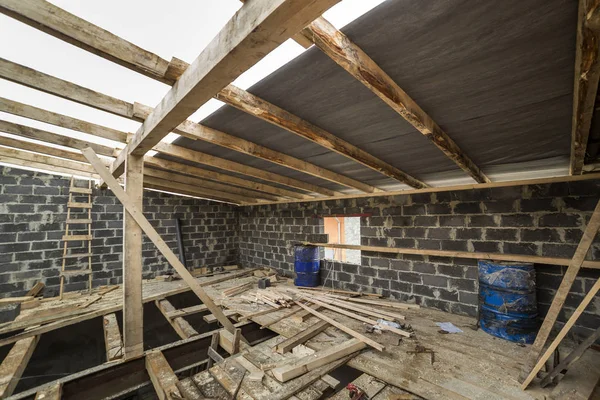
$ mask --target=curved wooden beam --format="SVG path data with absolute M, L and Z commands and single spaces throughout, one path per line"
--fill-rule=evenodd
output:
M 325 19 L 320 17 L 301 32 L 335 62 L 368 88 L 399 114 L 409 123 L 430 140 L 462 169 L 480 183 L 492 182 L 459 147 L 408 94 L 401 89 L 363 50 Z

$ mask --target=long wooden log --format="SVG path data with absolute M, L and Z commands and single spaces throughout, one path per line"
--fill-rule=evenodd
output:
M 217 94 L 216 98 L 238 109 L 251 114 L 266 121 L 342 155 L 383 174 L 415 188 L 421 188 L 428 187 L 425 183 L 413 177 L 359 148 L 321 128 L 295 115 L 248 92 L 242 90 L 230 84 Z
M 571 260 L 566 258 L 535 256 L 495 253 L 436 250 L 405 248 L 397 248 L 374 246 L 348 245 L 347 244 L 319 243 L 302 242 L 306 245 L 343 249 L 396 254 L 406 254 L 436 256 L 445 257 L 475 259 L 485 259 L 507 261 L 536 263 L 539 264 L 558 265 L 562 266 L 570 264 Z M 583 260 L 581 266 L 585 268 L 600 269 L 600 261 L 595 261 Z
M 124 154 L 130 153 L 143 155 L 162 140 L 170 131 L 183 122 L 201 106 L 209 100 L 224 87 L 232 82 L 240 75 L 278 46 L 340 0 L 318 0 L 307 2 L 303 0 L 265 0 L 260 2 L 251 2 L 244 4 L 241 8 L 190 66 L 185 70 L 176 83 L 145 121 L 121 155 L 115 160 L 111 172 L 118 177 L 123 172 Z
M 393 79 L 388 75 L 357 45 L 325 19 L 322 17 L 317 19 L 301 32 L 334 61 L 369 89 L 400 115 L 417 130 L 430 140 L 462 169 L 478 182 L 482 183 L 491 181 L 480 169 L 459 147 L 407 93 L 403 91 Z
M 600 9 L 597 1 L 579 0 L 576 48 L 572 122 L 570 168 L 570 175 L 577 175 L 582 173 L 586 154 L 591 124 L 595 109 L 596 98 L 600 76 L 600 62 L 599 58 L 600 36 L 600 27 L 598 23 L 600 16 Z

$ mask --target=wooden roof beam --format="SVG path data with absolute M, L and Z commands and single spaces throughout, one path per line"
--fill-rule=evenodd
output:
M 74 45 L 140 73 L 173 86 L 190 64 L 173 57 L 170 62 L 72 14 L 43 0 L 2 0 L 0 10 L 7 15 Z M 272 123 L 322 146 L 345 156 L 387 176 L 415 188 L 423 188 L 427 185 L 391 165 L 315 126 L 247 92 L 232 85 L 228 85 L 215 97 L 247 113 Z M 374 192 L 376 188 L 355 181 L 341 178 L 330 173 L 319 177 L 366 192 Z M 265 155 L 269 156 L 268 160 L 273 162 L 284 161 L 281 153 L 276 157 L 272 157 L 261 150 L 255 148 L 253 143 L 247 142 L 246 148 L 255 151 L 251 155 L 258 157 Z M 299 32 L 292 38 L 307 49 L 313 43 Z M 284 166 L 297 169 L 298 162 L 292 162 L 291 157 L 287 156 Z M 319 167 L 313 166 L 302 171 L 310 174 L 319 173 Z M 182 132 L 177 132 L 185 136 L 186 129 L 183 129 L 184 123 L 178 127 Z M 153 109 L 146 107 L 149 111 L 143 117 L 136 119 L 143 121 Z M 195 124 L 197 130 L 205 127 Z M 113 104 L 110 108 L 114 110 L 118 106 Z M 206 140 L 202 136 L 195 139 Z M 153 60 L 149 64 L 146 60 Z M 242 102 L 249 99 L 248 103 Z
M 570 175 L 577 175 L 582 174 L 587 148 L 600 76 L 599 48 L 600 44 L 600 2 L 596 0 L 579 0 L 576 48 L 575 69 L 572 124 L 571 142 Z
M 79 152 L 73 152 L 52 147 L 0 136 L 0 146 L 5 146 L 9 148 L 0 147 L 0 157 L 7 157 L 13 159 L 30 160 L 56 167 L 64 168 L 65 172 L 72 171 L 82 172 L 89 175 L 94 173 L 86 158 Z M 172 186 L 162 184 L 163 190 L 175 191 L 176 184 L 186 184 L 184 194 L 191 195 L 212 196 L 210 198 L 238 203 L 251 203 L 264 201 L 265 197 L 260 192 L 253 192 L 214 182 L 152 168 L 144 168 L 144 177 L 157 178 L 172 181 Z M 25 152 L 20 150 L 41 153 L 42 158 L 35 154 Z M 154 181 L 153 186 L 158 186 L 161 184 Z M 272 199 L 272 196 L 267 196 L 266 200 Z M 110 162 L 105 160 L 108 166 Z
M 459 147 L 407 93 L 402 90 L 364 51 L 323 17 L 319 17 L 302 31 L 302 34 L 345 70 L 362 83 L 405 119 L 409 123 L 430 140 L 462 169 L 479 183 L 490 183 L 489 179 Z
M 217 93 L 270 52 L 340 0 L 316 0 L 308 2 L 301 0 L 265 0 L 260 2 L 251 2 L 244 4 L 207 47 L 181 76 L 176 83 L 145 121 L 126 148 L 114 162 L 111 171 L 116 177 L 122 174 L 126 154 L 143 155 L 153 147 L 174 128 L 184 121 Z
M 84 96 L 90 90 L 62 80 L 5 60 L 0 59 L 0 77 L 55 95 L 81 103 L 107 112 L 122 110 L 121 117 L 143 122 L 153 109 L 138 103 L 132 104 L 94 92 L 98 96 Z M 303 172 L 344 185 L 356 188 L 366 193 L 371 193 L 378 190 L 374 187 L 284 154 L 222 132 L 208 128 L 190 121 L 185 121 L 173 130 L 189 138 L 202 140 L 241 152 L 297 170 L 304 168 Z M 127 138 L 127 134 L 108 128 L 30 106 L 7 99 L 0 99 L 0 109 L 10 113 L 67 128 L 87 133 L 99 133 L 100 136 L 123 142 L 123 137 Z M 293 187 L 305 187 L 306 191 L 328 195 L 341 194 L 341 193 L 290 178 L 281 177 L 294 183 Z M 94 148 L 100 155 L 105 153 Z M 82 94 L 77 95 L 79 89 Z M 100 98 L 103 102 L 97 103 Z

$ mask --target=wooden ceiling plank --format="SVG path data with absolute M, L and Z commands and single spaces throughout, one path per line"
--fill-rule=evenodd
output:
M 5 157 L 38 163 L 67 169 L 69 170 L 85 172 L 88 176 L 95 174 L 95 170 L 90 165 L 54 157 L 37 154 L 32 153 L 12 148 L 0 147 L 0 161 L 2 161 Z
M 273 173 L 215 156 L 172 144 L 160 142 L 152 149 L 158 152 L 202 164 L 245 175 L 291 187 L 328 196 L 336 195 L 341 193 L 291 178 Z
M 157 144 L 173 129 L 183 122 L 224 87 L 230 83 L 274 49 L 340 0 L 316 0 L 308 2 L 301 0 L 265 0 L 260 2 L 251 2 L 244 4 L 241 8 L 185 71 L 136 133 L 124 151 L 138 155 L 143 155 Z M 124 156 L 120 156 L 113 165 L 112 174 L 118 176 L 123 173 Z
M 576 48 L 572 125 L 571 140 L 570 175 L 577 175 L 582 174 L 584 165 L 598 87 L 600 79 L 600 63 L 599 59 L 600 37 L 600 10 L 599 1 L 579 0 Z
M 415 188 L 424 188 L 428 185 L 393 166 L 321 128 L 279 107 L 233 85 L 229 85 L 216 95 L 217 99 L 222 101 L 229 105 L 277 126 L 348 158 L 398 181 Z
M 459 147 L 408 94 L 402 90 L 396 82 L 388 75 L 358 46 L 345 35 L 321 16 L 305 28 L 301 33 L 334 61 L 367 87 L 433 143 L 460 167 L 479 183 L 490 183 L 489 179 Z
M 172 131 L 192 140 L 200 140 L 275 163 L 276 164 L 318 177 L 338 184 L 356 189 L 366 193 L 371 193 L 380 190 L 372 186 L 327 169 L 271 149 L 249 141 L 191 121 L 186 120 Z M 144 118 L 151 113 L 152 108 L 136 103 L 134 105 L 134 115 L 139 116 Z
M 0 111 L 11 114 L 45 123 L 88 134 L 123 143 L 127 142 L 127 134 L 117 130 L 56 113 L 15 101 L 0 97 Z
M 2 132 L 27 138 L 55 144 L 80 150 L 86 147 L 91 147 L 100 154 L 104 156 L 113 156 L 115 149 L 110 147 L 91 143 L 87 141 L 38 129 L 6 121 L 0 120 L 0 132 Z

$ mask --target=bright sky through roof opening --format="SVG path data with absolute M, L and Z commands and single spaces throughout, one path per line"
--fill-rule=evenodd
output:
M 51 0 L 52 3 L 135 44 L 168 60 L 175 57 L 191 63 L 200 53 L 241 6 L 241 2 L 234 0 L 211 0 L 195 1 L 173 0 L 167 3 L 154 0 L 96 0 Z M 0 57 L 128 102 L 156 106 L 168 91 L 170 87 L 44 33 L 6 16 L 0 16 Z M 47 110 L 123 131 L 133 133 L 137 131 L 139 123 L 0 79 L 0 96 Z M 288 40 L 233 82 L 237 86 L 247 89 L 307 50 L 292 40 Z M 324 17 L 340 29 L 384 1 L 383 0 L 343 0 L 325 13 Z M 100 144 L 121 148 L 123 144 L 63 128 L 0 112 L 0 119 Z M 189 118 L 198 123 L 224 104 L 212 99 Z M 179 136 L 171 133 L 163 141 L 171 142 Z M 58 147 L 47 143 L 37 142 L 47 146 Z M 16 138 L 8 134 L 0 133 L 0 135 Z M 155 155 L 154 150 L 147 155 Z

